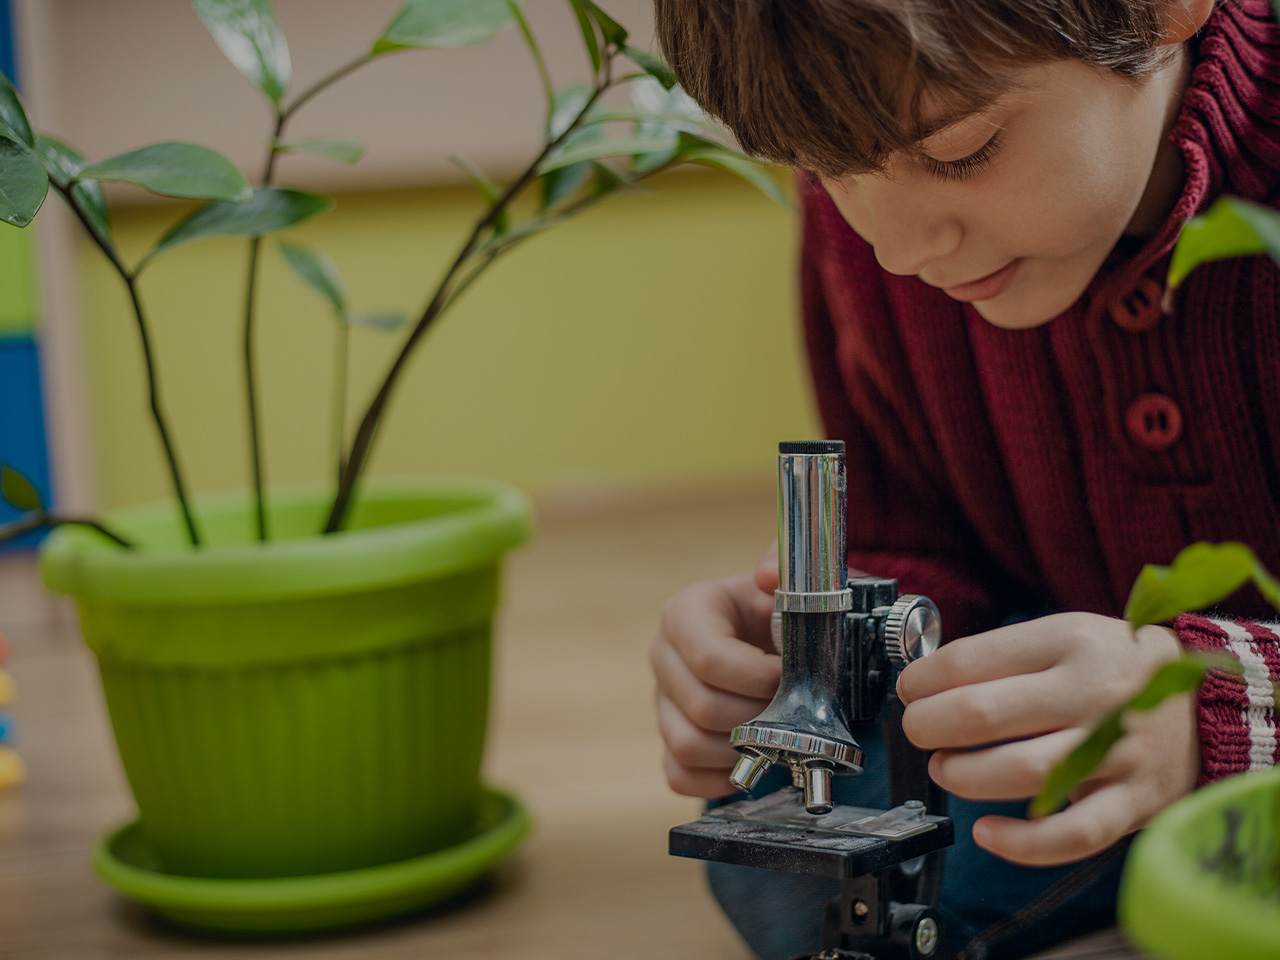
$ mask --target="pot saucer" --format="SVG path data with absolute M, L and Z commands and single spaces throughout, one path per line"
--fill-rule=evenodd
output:
M 527 811 L 513 795 L 486 787 L 475 835 L 459 844 L 418 857 L 367 868 L 308 876 L 238 880 L 205 878 L 165 873 L 137 820 L 103 837 L 93 853 L 95 871 L 110 887 L 172 921 L 186 927 L 227 934 L 290 934 L 313 933 L 372 922 L 436 905 L 462 893 L 478 883 L 527 833 L 530 823 Z

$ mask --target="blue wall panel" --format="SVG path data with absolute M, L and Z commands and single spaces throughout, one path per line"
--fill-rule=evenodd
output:
M 0 0 L 0 70 L 10 81 L 15 87 L 19 86 L 15 55 L 16 41 L 13 35 L 13 21 L 10 0 Z
M 39 491 L 44 503 L 51 504 L 51 479 L 46 448 L 38 349 L 35 341 L 26 337 L 0 338 L 0 463 L 7 464 L 27 477 Z M 20 513 L 7 503 L 0 502 L 0 524 L 15 519 Z M 44 535 L 32 532 L 18 539 L 17 544 L 34 544 Z

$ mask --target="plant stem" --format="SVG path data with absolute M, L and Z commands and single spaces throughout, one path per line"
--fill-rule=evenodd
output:
M 555 106 L 555 94 L 553 84 L 543 56 L 520 6 L 515 0 L 509 0 L 509 6 L 516 20 L 530 50 L 542 82 L 547 103 L 547 125 L 549 129 Z
M 112 531 L 99 522 L 88 518 L 66 517 L 50 514 L 45 517 L 45 521 L 48 526 L 54 527 L 66 525 L 74 525 L 83 526 L 94 530 L 106 537 L 125 549 L 131 550 L 135 549 L 135 545 Z
M 96 520 L 76 517 L 67 517 L 50 513 L 36 512 L 0 526 L 0 543 L 4 543 L 30 531 L 46 527 L 56 527 L 66 525 L 77 525 L 91 528 L 126 549 L 133 550 L 135 545 L 113 532 Z
M 264 542 L 269 538 L 267 517 L 265 472 L 257 397 L 256 316 L 256 293 L 262 243 L 260 235 L 251 238 L 247 268 L 242 347 L 250 444 L 250 454 L 258 539 Z M 278 154 L 277 146 L 289 119 L 300 107 L 329 86 L 369 61 L 371 57 L 366 53 L 322 78 L 297 97 L 287 108 L 277 109 L 275 122 L 261 179 L 261 187 L 266 188 L 273 184 Z
M 257 532 L 259 541 L 265 542 L 268 538 L 264 469 L 259 424 L 257 393 L 257 366 L 255 344 L 257 278 L 261 253 L 262 237 L 254 236 L 250 242 L 246 281 L 242 349 L 250 445 L 251 472 L 254 495 Z M 281 135 L 285 121 L 283 114 L 278 113 L 261 180 L 263 188 L 270 186 L 273 179 L 278 155 L 274 146 Z
M 346 403 L 349 357 L 350 328 L 343 319 L 339 318 L 336 351 L 333 423 L 334 456 L 337 464 L 337 479 L 340 484 L 345 466 L 345 435 Z
M 477 222 L 455 259 L 445 274 L 416 325 L 407 338 L 381 385 L 362 418 L 341 476 L 337 494 L 323 532 L 332 533 L 340 529 L 351 500 L 355 485 L 367 461 L 376 429 L 396 383 L 416 345 L 450 301 L 451 285 L 458 273 L 472 255 L 483 233 L 490 228 L 518 194 L 535 179 L 538 167 L 548 155 L 574 131 L 599 98 L 612 85 L 607 67 L 605 76 L 596 86 L 590 98 L 560 136 L 548 141 L 540 153 Z
M 65 187 L 50 180 L 80 221 L 91 238 L 112 264 L 128 289 L 139 333 L 148 383 L 149 404 L 167 461 L 173 486 L 184 518 L 191 544 L 199 547 L 200 540 L 189 504 L 182 472 L 175 447 L 171 439 L 162 407 L 158 377 L 150 340 L 149 327 L 145 317 L 137 287 L 137 273 L 127 268 L 116 251 L 99 236 L 74 200 L 70 187 Z
M 284 125 L 296 111 L 311 99 L 328 87 L 373 59 L 373 55 L 365 53 L 322 78 L 297 97 L 290 105 L 279 112 L 280 128 Z

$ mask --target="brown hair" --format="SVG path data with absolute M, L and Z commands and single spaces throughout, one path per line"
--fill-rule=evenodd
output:
M 1133 77 L 1142 78 L 1162 63 L 1169 48 L 1159 45 L 1171 13 L 1168 0 L 655 0 L 657 33 L 662 48 L 683 88 L 710 114 L 727 125 L 746 152 L 766 160 L 808 169 L 832 177 L 881 169 L 891 153 L 914 151 L 917 142 L 947 123 L 982 109 L 1010 88 L 1009 68 L 1062 59 L 1076 60 Z M 942 95 L 950 112 L 925 122 L 922 114 L 925 93 Z

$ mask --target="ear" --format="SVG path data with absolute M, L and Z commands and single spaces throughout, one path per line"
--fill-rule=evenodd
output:
M 1161 44 L 1166 45 L 1179 43 L 1189 40 L 1203 27 L 1213 10 L 1216 0 L 1169 0 L 1165 33 Z

